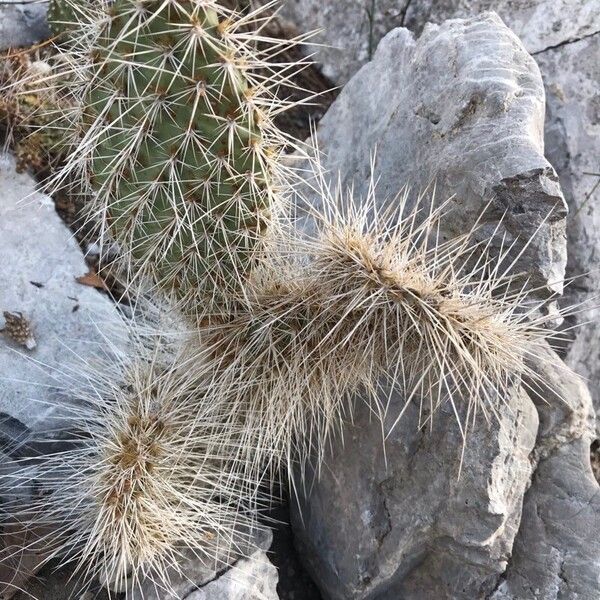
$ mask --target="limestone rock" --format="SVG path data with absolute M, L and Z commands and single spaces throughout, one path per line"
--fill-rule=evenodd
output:
M 592 307 L 598 305 L 597 296 L 600 285 L 599 257 L 600 247 L 600 211 L 598 203 L 600 196 L 600 97 L 600 33 L 541 53 L 535 56 L 544 76 L 547 98 L 546 139 L 546 155 L 557 170 L 570 210 L 568 233 L 569 254 L 567 277 L 577 277 L 565 290 L 565 305 L 586 302 L 588 308 L 568 325 L 582 323 L 573 333 L 574 341 L 570 344 L 565 361 L 577 372 L 588 379 L 597 413 L 600 409 L 600 311 Z
M 494 593 L 490 596 L 490 600 L 594 600 L 600 596 L 600 490 L 591 470 L 589 455 L 590 442 L 594 434 L 594 413 L 590 395 L 582 380 L 567 370 L 555 354 L 549 351 L 546 359 L 534 366 L 546 385 L 537 385 L 531 395 L 540 416 L 540 428 L 533 457 L 536 467 L 531 486 L 525 497 L 521 525 L 507 570 Z
M 337 83 L 344 84 L 371 58 L 378 43 L 388 32 L 397 27 L 405 27 L 420 34 L 427 22 L 439 23 L 451 18 L 474 16 L 488 10 L 495 10 L 503 20 L 521 39 L 529 52 L 536 53 L 548 48 L 592 35 L 600 30 L 600 0 L 533 0 L 527 1 L 503 0 L 356 0 L 352 2 L 345 0 L 334 0 L 324 3 L 319 0 L 285 0 L 281 14 L 304 32 L 318 30 L 315 41 L 322 45 L 314 48 L 315 59 L 321 66 L 324 74 Z
M 50 33 L 46 20 L 47 3 L 43 2 L 25 2 L 18 0 L 5 0 L 0 7 L 0 50 L 25 46 L 29 46 L 48 38 Z
M 427 22 L 439 23 L 451 18 L 472 16 L 487 10 L 495 10 L 509 28 L 519 36 L 528 52 L 535 54 L 548 48 L 586 37 L 600 31 L 600 0 L 530 0 L 526 1 L 502 0 L 418 0 L 410 3 L 405 13 L 404 26 L 419 33 Z
M 443 220 L 443 233 L 446 238 L 456 237 L 474 224 L 485 207 L 478 238 L 490 241 L 493 249 L 517 240 L 512 255 L 523 252 L 514 272 L 526 272 L 530 285 L 549 292 L 561 290 L 566 260 L 565 230 L 566 207 L 555 170 L 543 156 L 544 91 L 538 67 L 515 36 L 493 12 L 470 19 L 448 21 L 441 26 L 428 26 L 417 41 L 407 29 L 395 29 L 381 42 L 373 60 L 348 83 L 318 126 L 318 140 L 324 155 L 324 168 L 340 176 L 342 186 L 353 185 L 357 197 L 366 196 L 371 170 L 371 157 L 376 150 L 374 173 L 380 198 L 391 199 L 407 185 L 417 194 L 435 183 L 438 200 L 453 198 L 450 211 Z
M 427 598 L 454 600 L 480 598 L 492 590 L 506 566 L 519 524 L 522 500 L 531 472 L 528 456 L 534 445 L 537 419 L 533 406 L 522 393 L 515 392 L 501 412 L 501 423 L 471 431 L 460 470 L 462 438 L 450 406 L 435 415 L 433 429 L 418 430 L 419 405 L 410 406 L 383 449 L 380 425 L 372 419 L 366 406 L 358 404 L 354 425 L 344 430 L 344 444 L 336 445 L 310 495 L 302 501 L 293 521 L 301 555 L 305 558 L 309 570 L 327 597 L 336 600 L 354 600 L 370 598 L 416 600 Z M 404 406 L 403 398 L 394 396 L 390 409 L 390 420 Z
M 294 518 L 294 529 L 309 570 L 328 597 L 351 600 L 401 598 L 408 600 L 430 597 L 442 600 L 470 600 L 506 592 L 511 600 L 548 600 L 597 597 L 599 589 L 589 576 L 596 567 L 596 556 L 585 558 L 586 526 L 597 537 L 598 508 L 588 500 L 599 490 L 590 475 L 589 457 L 584 451 L 594 422 L 584 388 L 563 369 L 557 381 L 543 371 L 545 363 L 537 368 L 568 402 L 565 417 L 555 401 L 547 412 L 540 409 L 539 395 L 531 394 L 543 421 L 534 450 L 538 421 L 534 405 L 523 390 L 513 392 L 499 410 L 500 422 L 471 430 L 458 478 L 462 441 L 450 410 L 437 414 L 432 431 L 416 431 L 418 407 L 410 406 L 389 439 L 383 454 L 380 428 L 360 404 L 354 423 L 344 431 L 344 444 L 335 444 L 320 477 L 301 500 Z M 369 183 L 371 149 L 377 144 L 375 171 L 380 197 L 393 197 L 405 183 L 420 191 L 434 178 L 440 200 L 456 193 L 449 216 L 441 226 L 447 238 L 468 230 L 488 201 L 483 235 L 490 235 L 506 211 L 502 227 L 509 240 L 528 241 L 519 265 L 537 285 L 556 291 L 565 267 L 565 205 L 555 172 L 543 155 L 544 92 L 538 68 L 518 40 L 495 15 L 488 13 L 472 19 L 448 21 L 440 26 L 427 26 L 418 41 L 406 30 L 394 30 L 381 43 L 373 60 L 350 81 L 318 127 L 318 141 L 325 155 L 324 166 L 344 184 L 353 183 L 356 195 L 364 194 Z M 544 577 L 556 577 L 561 564 L 567 568 L 578 596 L 552 595 Z M 530 566 L 537 554 L 536 539 L 555 560 L 550 571 Z M 576 528 L 567 535 L 560 524 L 549 525 L 555 515 L 573 515 Z M 536 589 L 526 590 L 517 579 L 523 565 Z M 393 397 L 392 416 L 403 406 L 403 398 Z M 567 465 L 579 475 L 556 472 Z M 518 531 L 520 559 L 513 544 Z M 525 496 L 525 517 L 521 525 L 521 508 Z M 543 539 L 538 529 L 548 524 Z
M 362 65 L 369 61 L 382 37 L 392 29 L 403 25 L 405 13 L 410 0 L 335 0 L 331 2 L 324 2 L 320 0 L 284 0 L 279 14 L 304 32 L 313 31 L 317 32 L 313 40 L 318 46 L 308 48 L 324 75 L 336 83 L 342 84 L 349 80 Z M 264 5 L 270 0 L 259 0 Z
M 5 326 L 2 312 L 22 313 L 30 323 L 37 345 L 33 350 L 29 351 L 6 335 L 0 334 L 0 411 L 19 421 L 32 430 L 41 430 L 50 425 L 50 419 L 60 414 L 60 403 L 56 403 L 57 373 L 75 355 L 82 357 L 93 356 L 98 345 L 104 341 L 99 323 L 119 321 L 113 301 L 93 288 L 77 283 L 76 278 L 85 274 L 88 268 L 76 240 L 57 214 L 51 199 L 35 191 L 35 183 L 29 175 L 15 173 L 14 159 L 4 156 L 0 161 L 0 288 L 0 330 Z M 56 421 L 51 427 L 60 427 Z

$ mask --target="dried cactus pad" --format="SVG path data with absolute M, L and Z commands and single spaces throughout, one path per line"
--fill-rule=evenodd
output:
M 103 219 L 105 228 L 126 253 L 133 273 L 150 273 L 155 282 L 182 298 L 192 298 L 201 305 L 204 299 L 232 297 L 250 270 L 264 239 L 274 200 L 274 175 L 283 140 L 268 115 L 275 102 L 269 88 L 281 80 L 265 76 L 264 65 L 254 45 L 263 38 L 250 30 L 249 22 L 213 1 L 193 0 L 118 0 L 111 2 L 104 1 L 104 16 L 98 18 L 99 33 L 91 47 L 87 86 L 82 96 L 82 117 L 84 137 L 71 162 L 86 165 L 86 177 L 98 202 L 93 211 Z

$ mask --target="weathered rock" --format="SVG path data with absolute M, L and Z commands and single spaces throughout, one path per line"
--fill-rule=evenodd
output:
M 350 3 L 346 0 L 337 0 L 326 2 L 319 0 L 283 0 L 280 14 L 303 32 L 315 31 L 314 41 L 316 46 L 307 48 L 310 52 L 326 77 L 339 84 L 347 82 L 361 66 L 370 60 L 381 38 L 392 29 L 403 25 L 406 9 L 411 0 L 354 0 Z M 264 5 L 270 0 L 259 0 Z
M 501 423 L 471 431 L 460 470 L 462 438 L 450 406 L 435 415 L 433 429 L 418 430 L 419 405 L 411 405 L 383 449 L 380 424 L 372 419 L 366 406 L 358 405 L 354 426 L 344 430 L 344 444 L 335 447 L 311 493 L 294 515 L 293 525 L 309 570 L 328 598 L 343 600 L 400 598 L 407 600 L 427 598 L 465 600 L 483 597 L 494 588 L 505 568 L 519 524 L 522 499 L 532 471 L 528 458 L 535 439 L 537 419 L 533 406 L 523 394 L 515 392 L 501 411 Z M 403 397 L 395 396 L 390 407 L 390 422 L 404 405 Z
M 590 395 L 582 380 L 567 370 L 555 354 L 549 351 L 547 359 L 533 366 L 544 383 L 530 393 L 540 416 L 540 425 L 534 458 L 536 467 L 531 486 L 526 495 L 520 528 L 508 568 L 490 600 L 594 600 L 600 597 L 600 490 L 591 470 L 589 455 L 590 442 L 595 432 L 594 413 Z
M 454 198 L 443 223 L 443 235 L 455 238 L 472 225 L 486 207 L 477 236 L 486 241 L 492 237 L 491 247 L 507 246 L 519 237 L 512 254 L 520 253 L 527 245 L 514 271 L 526 273 L 532 286 L 560 292 L 566 261 L 565 228 L 566 207 L 555 171 L 543 155 L 544 91 L 538 67 L 519 41 L 494 13 L 487 13 L 474 19 L 448 21 L 443 26 L 428 26 L 417 42 L 406 29 L 393 30 L 381 43 L 372 62 L 364 67 L 345 87 L 318 127 L 318 141 L 325 155 L 324 168 L 339 174 L 343 186 L 353 184 L 356 197 L 366 196 L 371 172 L 371 157 L 376 150 L 375 174 L 381 198 L 393 198 L 406 184 L 418 193 L 435 182 L 437 199 Z
M 319 480 L 315 482 L 294 515 L 294 528 L 308 567 L 325 593 L 335 599 L 433 598 L 458 600 L 488 597 L 506 587 L 512 600 L 598 597 L 590 577 L 597 557 L 584 566 L 585 522 L 596 537 L 597 508 L 589 504 L 570 539 L 556 530 L 543 539 L 532 535 L 535 524 L 528 512 L 519 535 L 523 542 L 521 553 L 531 561 L 536 559 L 535 539 L 557 546 L 572 579 L 580 575 L 579 596 L 539 594 L 515 586 L 520 562 L 511 563 L 514 539 L 520 526 L 522 502 L 537 460 L 541 461 L 526 502 L 543 503 L 538 522 L 548 522 L 564 496 L 571 496 L 576 506 L 597 491 L 584 450 L 593 417 L 584 406 L 585 392 L 565 376 L 564 397 L 582 408 L 570 408 L 567 428 L 562 426 L 562 413 L 543 413 L 543 424 L 532 464 L 530 456 L 538 426 L 534 405 L 523 391 L 513 393 L 500 409 L 500 422 L 472 430 L 465 451 L 461 477 L 458 473 L 462 440 L 449 409 L 436 416 L 432 432 L 416 432 L 418 407 L 410 406 L 382 452 L 380 425 L 372 423 L 368 409 L 359 406 L 354 423 L 344 433 L 344 445 L 335 445 Z M 371 148 L 378 145 L 375 173 L 381 198 L 393 196 L 405 182 L 418 191 L 435 178 L 439 199 L 457 194 L 451 212 L 441 226 L 448 238 L 469 228 L 490 199 L 485 232 L 491 233 L 503 212 L 507 238 L 529 241 L 520 265 L 537 285 L 557 290 L 565 265 L 565 208 L 555 172 L 543 156 L 544 93 L 538 68 L 518 40 L 495 15 L 489 13 L 472 19 L 448 21 L 441 26 L 427 26 L 417 42 L 407 30 L 395 30 L 382 41 L 371 64 L 364 67 L 348 84 L 318 127 L 319 145 L 325 154 L 324 167 L 345 184 L 353 183 L 356 195 L 365 194 L 369 179 Z M 583 478 L 553 472 L 554 462 L 571 465 Z M 545 590 L 541 574 L 530 571 L 532 583 Z M 390 418 L 403 406 L 402 398 L 394 397 Z M 566 500 L 557 514 L 567 515 L 570 504 Z
M 95 355 L 107 332 L 101 332 L 99 323 L 118 322 L 117 310 L 112 301 L 93 288 L 77 283 L 76 278 L 85 274 L 88 268 L 76 240 L 55 211 L 52 200 L 35 191 L 35 183 L 30 176 L 16 173 L 14 160 L 5 156 L 0 161 L 0 280 L 0 329 L 4 326 L 3 311 L 20 312 L 29 320 L 37 342 L 36 349 L 28 351 L 4 335 L 0 335 L 0 410 L 33 430 L 40 430 L 46 427 L 61 428 L 56 419 L 50 424 L 51 417 L 59 417 L 61 411 L 56 392 L 57 385 L 56 373 L 77 355 L 83 358 Z
M 0 50 L 25 46 L 29 46 L 48 38 L 50 33 L 46 20 L 47 3 L 43 2 L 24 2 L 20 0 L 5 0 L 0 7 Z
M 406 11 L 404 26 L 419 33 L 427 22 L 439 23 L 451 18 L 472 16 L 487 10 L 495 10 L 509 28 L 518 35 L 527 50 L 533 54 L 548 48 L 591 35 L 600 30 L 600 0 L 532 0 L 524 1 L 504 0 L 417 0 L 411 2 Z
M 495 10 L 504 21 L 521 39 L 527 50 L 532 53 L 591 35 L 600 30 L 600 0 L 533 0 L 529 1 L 501 0 L 358 0 L 351 2 L 344 0 L 331 0 L 326 3 L 319 0 L 286 0 L 281 13 L 302 31 L 320 30 L 314 40 L 322 45 L 314 48 L 315 60 L 320 64 L 325 75 L 339 84 L 346 83 L 371 57 L 380 40 L 392 29 L 403 26 L 420 34 L 427 22 L 439 23 L 451 18 L 474 16 L 488 10 Z
M 248 558 L 240 560 L 221 577 L 207 584 L 200 589 L 187 596 L 188 600 L 278 600 L 277 587 L 278 576 L 276 568 L 269 560 L 264 551 L 257 551 Z
M 565 304 L 587 301 L 589 308 L 570 323 L 583 323 L 574 333 L 574 341 L 569 347 L 565 361 L 577 372 L 588 379 L 596 409 L 600 412 L 600 311 L 595 309 L 600 281 L 600 210 L 598 204 L 600 197 L 600 181 L 600 93 L 598 83 L 600 79 L 600 33 L 585 39 L 537 54 L 536 59 L 543 73 L 547 97 L 546 140 L 546 155 L 557 170 L 570 210 L 568 233 L 569 256 L 567 276 L 577 278 L 565 290 Z
M 266 556 L 273 539 L 272 532 L 265 528 L 257 528 L 249 538 L 247 547 L 240 547 L 237 554 L 229 553 L 227 548 L 223 548 L 221 556 L 216 556 L 209 564 L 187 551 L 178 564 L 178 572 L 173 571 L 169 575 L 169 590 L 161 589 L 153 581 L 149 580 L 131 590 L 128 595 L 132 600 L 179 600 L 183 598 L 190 600 L 249 600 L 262 597 L 258 592 L 264 593 L 265 600 L 277 599 L 276 593 L 269 595 L 270 591 L 275 591 L 277 580 L 277 571 Z

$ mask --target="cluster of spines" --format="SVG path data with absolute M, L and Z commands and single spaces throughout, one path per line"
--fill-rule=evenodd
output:
M 258 497 L 236 464 L 235 432 L 225 429 L 218 404 L 198 403 L 199 387 L 182 354 L 171 354 L 171 349 L 157 336 L 150 347 L 132 329 L 132 359 L 116 354 L 108 362 L 86 365 L 82 375 L 70 374 L 74 384 L 66 391 L 74 401 L 69 429 L 74 436 L 67 447 L 38 459 L 19 460 L 16 474 L 2 482 L 2 489 L 15 481 L 35 483 L 37 493 L 32 500 L 5 507 L 12 529 L 21 527 L 30 539 L 28 550 L 38 552 L 48 561 L 58 557 L 63 564 L 73 563 L 84 587 L 97 578 L 111 589 L 133 593 L 149 581 L 167 593 L 180 556 L 188 553 L 217 571 L 251 547 Z
M 226 309 L 229 299 L 237 296 L 263 252 L 284 198 L 279 189 L 287 170 L 280 159 L 284 146 L 290 142 L 272 121 L 288 104 L 276 96 L 278 89 L 289 84 L 289 75 L 304 65 L 277 64 L 275 57 L 294 41 L 271 40 L 261 32 L 266 18 L 254 10 L 243 17 L 213 0 L 181 0 L 165 1 L 102 0 L 99 8 L 87 2 L 79 6 L 77 16 L 86 30 L 95 19 L 96 32 L 62 51 L 76 59 L 67 61 L 69 87 L 69 95 L 77 100 L 70 117 L 81 139 L 72 147 L 68 163 L 52 180 L 56 188 L 73 179 L 95 200 L 90 204 L 91 219 L 100 224 L 101 231 L 120 244 L 131 281 L 147 278 L 179 300 L 187 313 Z
M 9 50 L 0 60 L 0 127 L 5 130 L 7 140 L 16 156 L 18 173 L 30 170 L 36 173 L 46 173 L 51 166 L 61 161 L 63 131 L 51 115 L 55 114 L 59 101 L 52 87 L 46 83 L 52 68 L 47 60 L 49 52 L 45 49 Z
M 295 242 L 293 258 L 278 259 L 255 274 L 247 295 L 248 303 L 222 324 L 209 324 L 202 333 L 201 364 L 214 399 L 226 397 L 234 419 L 243 414 L 249 446 L 255 449 L 248 470 L 258 471 L 267 464 L 291 474 L 310 459 L 321 465 L 328 441 L 352 415 L 353 399 L 358 391 L 369 402 L 376 417 L 384 417 L 389 393 L 399 393 L 408 403 L 419 402 L 423 423 L 431 418 L 442 403 L 450 402 L 464 439 L 478 414 L 492 419 L 511 388 L 524 377 L 535 380 L 527 359 L 544 355 L 547 339 L 558 335 L 546 326 L 552 319 L 543 313 L 545 301 L 537 299 L 510 275 L 510 246 L 493 259 L 486 245 L 473 242 L 476 227 L 460 238 L 442 243 L 438 228 L 448 206 L 436 208 L 423 197 L 409 210 L 409 195 L 401 195 L 385 209 L 377 200 L 374 187 L 361 203 L 323 185 L 318 194 L 326 210 L 312 213 L 315 232 Z M 392 416 L 396 423 L 402 413 Z M 261 440 L 252 439 L 260 431 Z

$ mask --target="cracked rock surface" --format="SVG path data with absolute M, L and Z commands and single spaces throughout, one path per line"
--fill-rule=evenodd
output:
M 415 599 L 592 600 L 599 598 L 599 488 L 591 474 L 588 452 L 595 419 L 586 387 L 552 353 L 535 368 L 550 386 L 542 391 L 514 390 L 499 410 L 500 422 L 487 426 L 483 420 L 470 433 L 459 478 L 462 440 L 449 407 L 436 415 L 432 431 L 417 431 L 418 406 L 411 406 L 389 438 L 383 455 L 380 427 L 372 422 L 369 411 L 360 405 L 353 425 L 344 430 L 344 444 L 335 444 L 320 477 L 301 499 L 293 522 L 302 556 L 327 598 L 355 600 Z M 451 237 L 467 229 L 490 200 L 485 222 L 489 234 L 504 211 L 508 239 L 530 240 L 535 229 L 539 231 L 522 256 L 520 268 L 549 292 L 564 271 L 566 255 L 564 200 L 554 170 L 543 156 L 544 90 L 537 65 L 514 34 L 491 12 L 476 17 L 427 26 L 418 40 L 405 29 L 394 30 L 380 43 L 374 58 L 347 85 L 319 125 L 318 138 L 326 169 L 345 184 L 353 183 L 356 195 L 364 194 L 368 185 L 371 148 L 378 146 L 375 170 L 380 198 L 393 197 L 404 183 L 419 191 L 435 177 L 439 199 L 455 194 L 450 215 L 442 223 L 442 236 Z M 390 418 L 403 406 L 402 398 L 394 397 Z
M 530 599 L 553 600 L 592 600 L 600 596 L 600 490 L 591 470 L 589 459 L 589 450 L 595 427 L 594 412 L 589 392 L 580 378 L 566 370 L 556 354 L 549 350 L 547 356 L 533 367 L 542 375 L 543 385 L 529 384 L 533 387 L 529 394 L 535 404 L 541 422 L 532 459 L 535 468 L 530 487 L 525 496 L 521 524 L 507 569 L 489 600 L 526 600 Z
M 388 32 L 397 27 L 405 27 L 419 34 L 428 22 L 439 24 L 448 19 L 473 16 L 488 10 L 494 10 L 521 39 L 526 49 L 533 54 L 592 35 L 600 31 L 600 0 L 356 0 L 352 2 L 345 0 L 335 0 L 325 3 L 320 0 L 285 0 L 281 14 L 304 31 L 318 31 L 315 41 L 323 46 L 314 47 L 315 59 L 322 67 L 324 74 L 337 83 L 344 84 L 371 58 L 378 43 Z M 260 0 L 263 5 L 269 0 Z
M 567 276 L 577 278 L 565 289 L 566 303 L 587 302 L 589 308 L 567 324 L 581 323 L 574 333 L 565 360 L 575 371 L 588 379 L 597 414 L 600 409 L 600 311 L 592 307 L 598 305 L 597 296 L 600 284 L 600 128 L 600 33 L 584 39 L 545 51 L 535 57 L 543 73 L 547 94 L 546 141 L 546 154 L 557 170 L 570 210 L 568 233 L 569 254 Z

